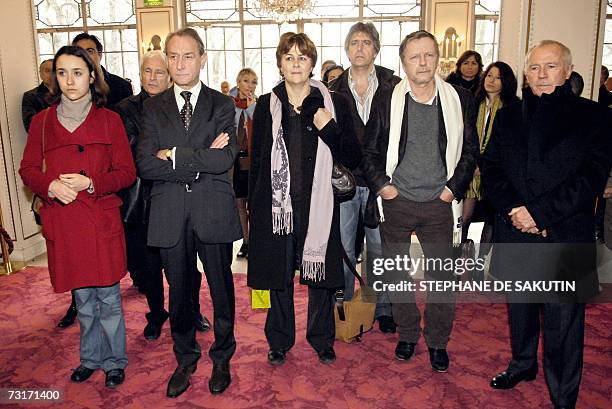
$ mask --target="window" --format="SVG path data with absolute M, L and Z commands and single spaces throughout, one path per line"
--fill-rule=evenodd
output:
M 603 51 L 602 64 L 612 71 L 612 0 L 607 0 L 606 22 L 605 31 Z
M 481 54 L 485 67 L 492 62 L 496 61 L 498 57 L 499 41 L 499 17 L 501 5 L 501 0 L 475 0 L 475 50 Z
M 134 0 L 32 0 L 35 12 L 40 56 L 41 60 L 52 58 L 59 48 L 65 45 L 69 45 L 74 37 L 84 31 L 97 36 L 103 44 L 104 49 L 102 64 L 109 72 L 128 79 L 132 82 L 133 90 L 139 90 L 140 86 L 136 21 Z
M 208 63 L 202 78 L 211 88 L 219 89 L 221 81 L 227 80 L 234 86 L 238 71 L 244 67 L 253 68 L 258 74 L 259 80 L 257 94 L 269 92 L 280 78 L 276 62 L 275 51 L 281 34 L 290 31 L 307 33 L 317 47 L 318 61 L 312 73 L 319 77 L 321 62 L 332 59 L 346 67 L 350 65 L 344 51 L 344 41 L 350 27 L 357 21 L 372 21 L 380 32 L 382 48 L 375 63 L 395 70 L 398 75 L 402 72 L 398 52 L 402 38 L 409 33 L 419 29 L 421 18 L 421 0 L 337 0 L 330 2 L 318 1 L 310 12 L 301 20 L 278 24 L 257 9 L 257 0 L 185 0 L 186 22 L 199 32 L 206 44 L 208 52 Z

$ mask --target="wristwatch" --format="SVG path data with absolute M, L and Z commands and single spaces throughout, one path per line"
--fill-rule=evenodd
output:
M 168 161 L 172 161 L 172 149 L 167 149 L 165 154 L 166 158 Z

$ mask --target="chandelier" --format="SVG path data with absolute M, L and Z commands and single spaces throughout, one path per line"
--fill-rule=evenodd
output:
M 314 7 L 316 0 L 258 0 L 254 3 L 259 13 L 267 15 L 274 19 L 279 24 L 287 21 L 291 21 L 299 19 L 305 14 L 309 13 Z

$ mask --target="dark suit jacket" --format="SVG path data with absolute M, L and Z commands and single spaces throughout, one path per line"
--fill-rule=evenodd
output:
M 528 88 L 523 93 L 523 101 L 501 109 L 495 119 L 490 140 L 482 160 L 481 178 L 484 193 L 496 211 L 495 228 L 495 242 L 500 243 L 493 252 L 492 267 L 497 277 L 507 279 L 563 279 L 578 281 L 578 300 L 584 302 L 587 297 L 597 292 L 597 275 L 595 263 L 594 228 L 595 197 L 602 193 L 609 174 L 612 151 L 610 135 L 612 124 L 609 110 L 592 101 L 574 96 L 568 84 L 557 88 L 553 94 L 535 97 Z M 513 207 L 526 206 L 538 228 L 547 230 L 547 237 L 521 232 L 512 225 L 508 213 Z
M 186 216 L 190 214 L 192 223 L 200 241 L 210 244 L 234 242 L 243 236 L 228 173 L 239 150 L 236 139 L 234 119 L 235 109 L 231 99 L 216 91 L 202 85 L 188 132 L 184 129 L 172 88 L 144 102 L 143 136 L 137 145 L 137 163 L 141 178 L 153 181 L 148 236 L 148 245 L 167 248 L 175 246 L 183 233 Z M 223 131 L 230 135 L 229 145 L 222 149 L 210 149 L 211 142 Z M 156 154 L 158 150 L 176 147 L 175 170 L 171 161 L 157 159 Z M 186 192 L 185 182 L 191 183 L 192 192 Z M 187 208 L 189 202 L 192 208 Z
M 106 107 L 112 110 L 115 110 L 115 106 L 121 101 L 126 98 L 133 95 L 132 86 L 130 82 L 116 75 L 110 73 L 106 71 L 104 67 L 101 67 L 104 75 L 104 79 L 108 86 L 109 86 L 110 92 L 107 98 L 107 103 Z
M 30 124 L 34 115 L 50 106 L 45 99 L 49 89 L 42 83 L 37 87 L 28 91 L 23 94 L 22 103 L 22 118 L 26 132 L 29 132 Z
M 366 129 L 366 134 L 370 136 L 365 141 L 363 148 L 364 157 L 362 165 L 369 188 L 373 192 L 377 192 L 388 183 L 390 179 L 386 174 L 386 162 L 389 139 L 392 89 L 383 93 L 373 108 Z M 463 88 L 453 85 L 459 96 L 464 125 L 462 153 L 452 178 L 447 181 L 446 185 L 457 199 L 463 198 L 471 180 L 479 157 L 479 148 L 478 139 L 475 127 L 476 119 L 475 105 L 471 93 Z M 443 163 L 446 168 L 446 152 L 447 138 L 442 106 L 439 102 L 438 107 L 438 140 L 439 150 Z M 377 208 L 374 195 L 370 195 L 363 222 L 370 226 L 378 224 Z M 406 133 L 403 129 L 400 139 L 398 165 L 402 160 L 405 154 L 406 142 Z M 406 126 L 407 118 L 404 114 L 402 127 Z
M 136 180 L 130 188 L 117 192 L 123 202 L 121 209 L 122 221 L 132 223 L 141 223 L 146 224 L 148 221 L 149 201 L 151 182 L 142 180 L 138 175 Z M 122 119 L 134 158 L 136 160 L 136 145 L 142 134 L 143 122 L 143 109 L 144 101 L 150 97 L 143 88 L 139 94 L 126 98 L 116 105 L 115 109 Z

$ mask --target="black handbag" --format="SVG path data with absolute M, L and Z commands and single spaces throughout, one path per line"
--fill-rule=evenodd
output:
M 331 179 L 334 195 L 339 201 L 341 203 L 352 199 L 356 192 L 356 182 L 354 176 L 346 167 L 339 163 L 334 162 L 332 170 L 332 179 Z

